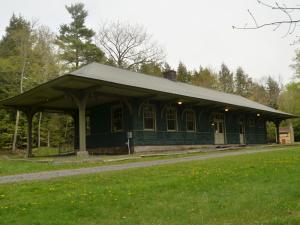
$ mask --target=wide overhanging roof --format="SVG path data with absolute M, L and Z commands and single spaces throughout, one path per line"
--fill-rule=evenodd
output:
M 222 92 L 206 88 L 196 86 L 180 82 L 172 81 L 164 78 L 147 75 L 96 63 L 92 63 L 85 66 L 80 69 L 52 80 L 14 97 L 1 101 L 0 104 L 5 107 L 19 108 L 28 107 L 35 107 L 44 110 L 71 110 L 77 108 L 75 102 L 65 93 L 69 91 L 90 91 L 91 95 L 87 103 L 87 107 L 91 107 L 96 105 L 114 101 L 129 97 L 134 97 L 142 99 L 151 99 L 165 101 L 173 101 L 180 100 L 185 103 L 210 107 L 226 107 L 238 110 L 246 110 L 261 113 L 272 117 L 285 119 L 295 117 L 294 115 L 277 110 L 237 95 Z

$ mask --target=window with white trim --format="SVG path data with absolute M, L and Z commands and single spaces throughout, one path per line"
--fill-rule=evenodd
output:
M 116 132 L 124 130 L 123 129 L 123 111 L 122 106 L 116 106 L 118 107 L 114 107 L 113 106 L 111 115 L 112 117 L 112 132 Z
M 175 108 L 168 108 L 166 111 L 167 128 L 168 131 L 176 131 L 177 129 L 177 113 Z
M 144 130 L 155 130 L 155 120 L 156 122 L 155 118 L 156 112 L 155 114 L 155 109 L 154 107 L 150 105 L 147 105 L 143 107 L 143 118 Z
M 190 110 L 186 112 L 186 130 L 189 131 L 195 131 L 196 129 L 196 122 L 195 115 L 194 111 Z

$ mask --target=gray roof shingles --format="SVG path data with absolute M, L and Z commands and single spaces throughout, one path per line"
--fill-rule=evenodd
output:
M 59 82 L 61 78 L 66 78 L 74 76 L 80 78 L 85 78 L 102 81 L 119 85 L 123 85 L 129 87 L 141 88 L 141 89 L 165 93 L 177 96 L 186 97 L 202 100 L 206 100 L 223 104 L 267 112 L 283 118 L 291 118 L 296 116 L 272 108 L 253 101 L 235 94 L 230 94 L 206 88 L 180 82 L 174 81 L 159 77 L 152 76 L 127 70 L 101 64 L 97 63 L 91 63 L 77 70 L 65 75 L 59 77 L 53 80 L 36 87 L 24 93 L 8 99 L 0 101 L 0 106 L 9 105 L 13 107 L 15 100 L 25 99 L 34 95 L 47 87 L 51 87 L 52 83 Z
M 273 113 L 278 114 L 289 116 L 293 116 L 293 115 L 283 112 L 261 104 L 238 95 L 225 93 L 207 88 L 192 85 L 180 82 L 172 81 L 164 78 L 152 76 L 127 70 L 101 64 L 97 63 L 92 63 L 86 66 L 85 66 L 80 69 L 70 73 L 72 75 L 94 79 L 100 80 L 112 83 L 135 87 L 167 93 L 177 95 L 207 100 L 222 103 L 243 107 L 259 110 L 265 111 Z

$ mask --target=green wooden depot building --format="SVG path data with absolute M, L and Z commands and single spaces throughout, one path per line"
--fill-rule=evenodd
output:
M 32 140 L 32 116 L 39 111 L 61 112 L 70 114 L 74 118 L 75 126 L 75 149 L 78 149 L 78 154 L 97 153 L 103 153 L 118 154 L 130 152 L 152 151 L 166 149 L 183 149 L 205 145 L 246 144 L 263 144 L 267 142 L 266 121 L 273 121 L 277 128 L 277 135 L 281 121 L 295 116 L 279 111 L 237 95 L 229 94 L 176 81 L 176 71 L 169 71 L 164 74 L 164 79 L 96 63 L 92 63 L 34 88 L 17 96 L 1 101 L 0 106 L 14 108 L 22 111 L 27 115 L 28 127 L 28 156 L 31 156 Z

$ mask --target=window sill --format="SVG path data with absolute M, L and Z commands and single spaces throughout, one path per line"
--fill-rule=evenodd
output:
M 153 132 L 157 130 L 153 129 L 143 129 L 143 131 L 153 131 Z
M 196 130 L 186 130 L 186 132 L 191 133 L 196 133 Z

